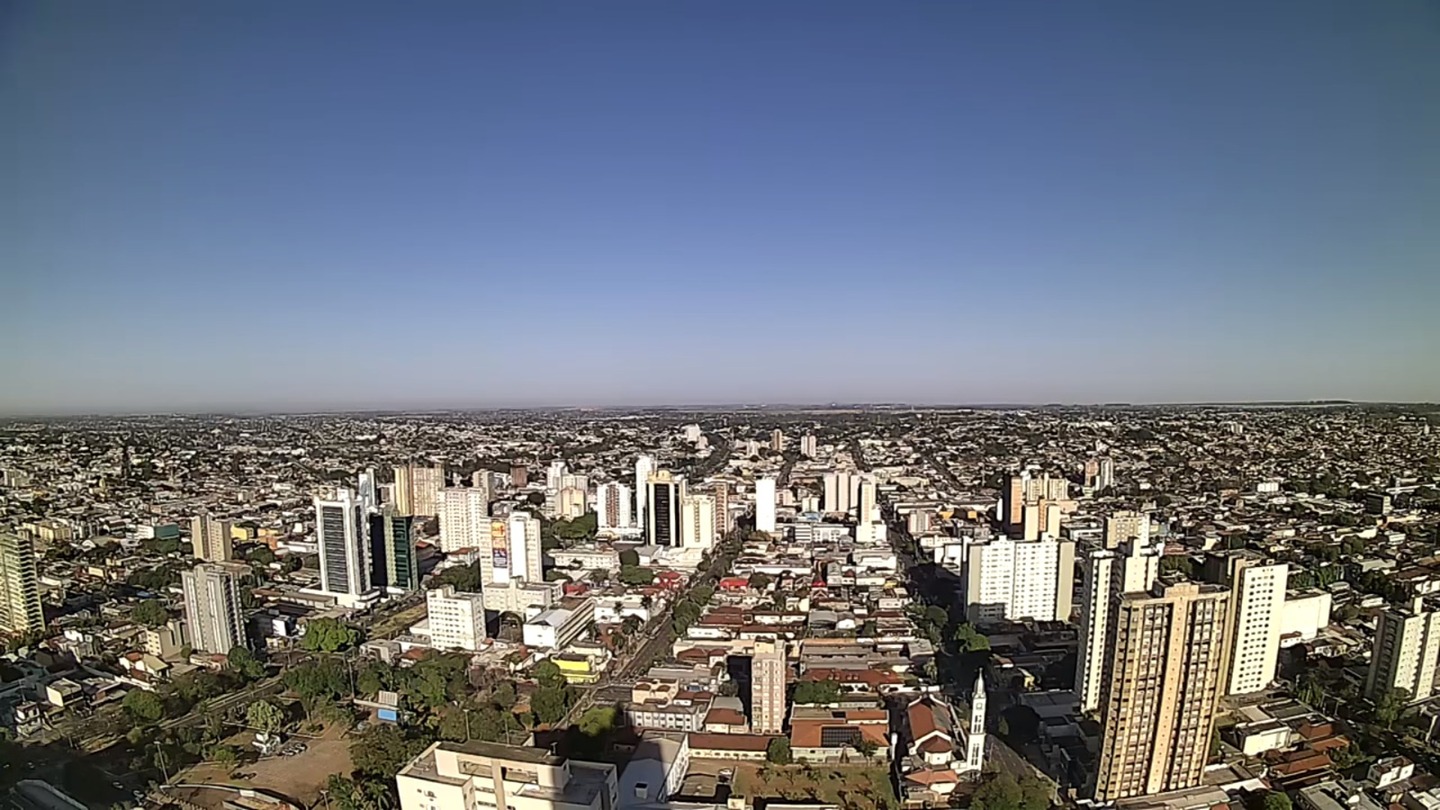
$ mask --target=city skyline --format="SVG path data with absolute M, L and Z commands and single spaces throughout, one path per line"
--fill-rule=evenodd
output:
M 227 11 L 159 1 L 128 9 L 12 6 L 0 18 L 0 106 L 20 112 L 0 126 L 12 178 L 1 198 L 0 414 L 331 411 L 783 403 L 1043 404 L 1344 400 L 1440 401 L 1440 370 L 1427 354 L 1440 338 L 1430 307 L 1440 296 L 1440 152 L 1440 50 L 1433 48 L 1436 8 L 1423 2 L 1360 5 L 1328 1 L 1181 7 L 1119 1 L 1101 8 L 1028 4 L 835 3 L 637 4 L 553 9 L 438 4 L 404 16 L 382 5 L 324 3 Z

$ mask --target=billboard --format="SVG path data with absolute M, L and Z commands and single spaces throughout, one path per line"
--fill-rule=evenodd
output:
M 491 526 L 492 566 L 496 569 L 503 570 L 507 579 L 510 566 L 510 554 L 507 524 L 503 521 L 492 521 Z M 502 581 L 501 576 L 497 573 L 495 580 Z

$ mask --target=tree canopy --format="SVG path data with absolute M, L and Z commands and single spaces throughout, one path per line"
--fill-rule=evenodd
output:
M 311 651 L 336 652 L 354 646 L 359 640 L 358 632 L 337 619 L 323 617 L 306 622 L 305 632 L 301 639 L 301 645 L 303 649 Z
M 152 628 L 157 628 L 166 624 L 170 620 L 171 615 L 162 602 L 156 599 L 148 599 L 140 602 L 134 609 L 131 616 L 134 621 Z

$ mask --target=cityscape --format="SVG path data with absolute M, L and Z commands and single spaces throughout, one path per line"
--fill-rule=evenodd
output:
M 1425 808 L 1440 798 L 1440 602 L 1440 467 L 1433 406 L 1317 405 L 988 409 L 869 408 L 545 411 L 9 420 L 0 429 L 0 628 L 5 634 L 5 779 L 19 806 L 389 810 L 708 808 L 1166 808 Z

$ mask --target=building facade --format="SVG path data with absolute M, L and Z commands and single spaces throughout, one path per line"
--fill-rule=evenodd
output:
M 967 618 L 972 622 L 1000 621 L 1027 618 L 1042 621 L 1069 621 L 1071 611 L 1074 574 L 1074 542 L 1047 535 L 1033 541 L 1014 540 L 1002 537 L 976 542 L 968 542 L 962 567 L 962 589 Z
M 619 802 L 616 766 L 568 759 L 542 749 L 475 741 L 462 742 L 436 742 L 403 767 L 395 777 L 400 810 L 619 810 Z
M 684 482 L 682 478 L 674 477 L 669 471 L 661 470 L 650 475 L 647 483 L 646 512 L 646 542 L 651 545 L 676 546 L 680 540 L 681 500 L 684 495 Z
M 438 516 L 439 491 L 445 486 L 445 472 L 443 466 L 426 466 L 410 464 L 394 467 L 394 499 L 397 512 L 402 515 L 411 516 Z
M 451 650 L 478 651 L 486 640 L 485 609 L 482 595 L 478 593 L 460 593 L 452 586 L 447 585 L 427 591 L 427 622 L 429 626 L 431 642 L 436 649 Z
M 224 562 L 233 559 L 232 522 L 223 520 L 216 520 L 208 514 L 200 514 L 191 519 L 191 539 L 193 556 L 205 562 Z
M 629 487 L 619 482 L 610 482 L 600 486 L 597 491 L 597 521 L 599 529 L 627 529 L 632 527 L 631 508 L 632 493 Z
M 418 554 L 414 518 L 401 515 L 390 505 L 368 515 L 371 555 L 370 564 L 372 585 L 404 591 L 418 590 L 420 586 Z
M 184 596 L 186 627 L 190 644 L 196 649 L 215 654 L 227 654 L 233 647 L 246 645 L 245 621 L 240 600 L 239 580 L 250 573 L 249 567 L 239 563 L 202 563 L 181 574 Z
M 440 549 L 447 554 L 464 549 L 479 548 L 490 523 L 488 493 L 485 489 L 467 488 L 444 488 L 439 494 Z
M 776 525 L 776 482 L 774 478 L 756 478 L 754 487 L 755 495 L 755 530 L 774 534 Z
M 756 734 L 777 734 L 782 732 L 786 711 L 786 696 L 788 664 L 784 641 L 756 641 L 752 658 L 752 728 Z
M 41 630 L 45 626 L 38 581 L 36 556 L 33 540 L 29 537 L 14 533 L 0 533 L 0 631 L 19 634 Z
M 1429 608 L 1421 598 L 1414 598 L 1409 605 L 1391 608 L 1382 613 L 1378 623 L 1366 685 L 1366 693 L 1371 700 L 1378 701 L 1393 690 L 1405 690 L 1410 701 L 1424 700 L 1437 693 L 1435 683 L 1437 660 L 1440 656 L 1440 612 Z
M 1147 532 L 1144 542 L 1140 538 L 1121 544 L 1118 548 L 1093 551 L 1082 559 L 1079 613 L 1079 652 L 1076 671 L 1076 692 L 1081 713 L 1096 711 L 1099 707 L 1106 665 L 1111 659 L 1107 643 L 1111 618 L 1116 602 L 1122 594 L 1148 591 L 1159 576 L 1159 563 L 1163 553 L 1163 546 L 1149 544 Z
M 716 540 L 715 529 L 716 524 L 715 509 L 715 500 L 712 495 L 686 495 L 682 502 L 681 515 L 681 547 L 707 549 L 712 548 Z
M 363 506 L 350 489 L 340 487 L 332 498 L 315 497 L 316 522 L 322 592 L 334 596 L 342 605 L 351 606 L 363 596 L 371 592 L 368 534 L 368 525 Z

